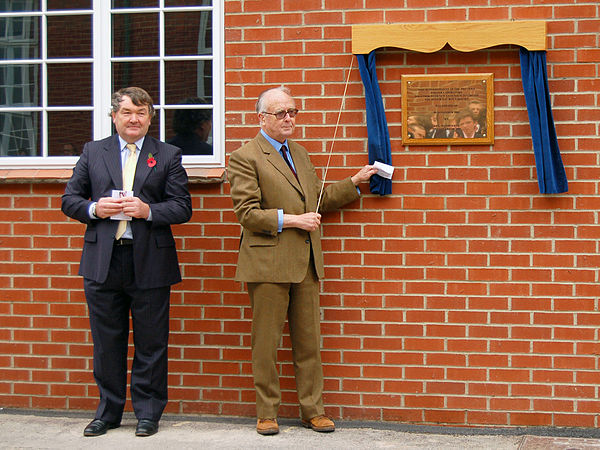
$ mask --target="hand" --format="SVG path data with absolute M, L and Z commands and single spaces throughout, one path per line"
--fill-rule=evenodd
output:
M 134 218 L 147 219 L 149 215 L 150 211 L 149 205 L 145 203 L 138 197 L 125 197 L 120 199 L 119 199 L 122 205 L 122 211 L 125 215 L 130 216 Z
M 369 180 L 371 176 L 377 173 L 377 169 L 372 165 L 366 165 L 362 168 L 354 176 L 350 177 L 354 185 L 357 186 L 362 182 Z
M 122 212 L 123 208 L 121 203 L 121 199 L 117 199 L 110 197 L 103 197 L 98 200 L 96 206 L 95 215 L 99 218 L 103 219 Z
M 106 218 L 122 212 L 127 215 L 136 218 L 148 219 L 150 210 L 149 205 L 143 202 L 137 197 L 125 197 L 121 198 L 103 197 L 98 200 L 95 213 L 98 218 Z
M 305 231 L 314 231 L 318 229 L 320 225 L 321 215 L 314 212 L 310 212 L 300 215 L 284 214 L 283 228 L 299 228 Z

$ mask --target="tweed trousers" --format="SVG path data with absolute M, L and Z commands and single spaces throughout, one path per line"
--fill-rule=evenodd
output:
M 322 396 L 323 386 L 323 376 L 320 351 L 320 319 L 319 282 L 311 259 L 305 278 L 301 283 L 247 283 L 253 313 L 252 330 L 252 358 L 254 382 L 256 391 L 257 417 L 262 418 L 276 418 L 281 401 L 281 393 L 277 368 L 277 351 L 279 347 L 287 314 L 292 348 L 292 353 L 298 397 L 302 419 L 309 419 L 324 413 Z

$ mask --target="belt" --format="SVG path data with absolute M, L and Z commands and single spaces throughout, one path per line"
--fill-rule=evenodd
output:
M 115 246 L 128 246 L 133 245 L 133 239 L 128 239 L 120 238 L 122 239 L 115 240 L 114 243 Z

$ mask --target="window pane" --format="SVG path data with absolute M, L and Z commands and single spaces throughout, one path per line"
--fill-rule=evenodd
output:
M 178 110 L 167 110 L 166 115 L 167 120 L 166 127 L 167 127 L 166 134 L 168 142 L 182 149 L 184 155 L 210 155 L 213 153 L 212 146 L 212 109 L 180 109 Z M 202 104 L 203 100 L 193 97 L 185 100 L 182 104 Z
M 195 12 L 173 13 L 165 14 L 165 51 L 167 56 L 176 55 L 210 55 L 212 52 L 212 12 L 204 11 L 202 12 Z
M 149 135 L 158 139 L 160 138 L 160 117 L 163 111 L 159 110 L 155 110 L 155 115 L 152 120 L 151 124 L 148 131 L 148 135 Z M 153 101 L 155 97 L 153 97 Z
M 209 104 L 213 104 L 212 93 L 212 61 L 167 61 L 165 64 L 165 100 L 167 104 L 178 104 L 185 98 L 193 96 L 205 99 Z
M 41 7 L 40 0 L 0 0 L 0 12 L 30 11 L 40 11 Z
M 86 63 L 84 64 L 48 64 L 47 75 L 48 73 L 48 106 L 91 106 L 93 89 L 92 84 L 92 63 Z
M 48 111 L 48 156 L 75 156 L 80 154 L 84 144 L 92 139 L 92 111 Z
M 40 40 L 39 31 L 40 17 L 2 17 L 0 20 L 0 59 L 10 60 L 17 59 L 34 59 L 40 57 Z
M 41 106 L 41 91 L 39 84 L 41 65 L 0 65 L 0 106 L 15 106 Z
M 212 0 L 165 0 L 165 7 L 184 6 L 212 6 Z
M 132 86 L 138 86 L 146 90 L 153 99 L 154 103 L 158 103 L 160 98 L 159 93 L 159 62 L 141 62 L 113 63 L 113 72 L 112 93 L 122 88 Z
M 158 7 L 158 0 L 113 0 L 112 5 L 113 8 L 130 8 L 151 7 Z
M 54 58 L 83 57 L 92 57 L 92 15 L 71 15 L 69 16 L 48 16 L 47 20 L 48 58 Z M 67 40 L 64 36 L 68 36 Z
M 158 14 L 143 14 L 113 14 L 113 56 L 118 57 L 145 56 L 157 56 L 159 51 L 158 43 L 159 37 L 158 18 Z
M 40 134 L 41 112 L 4 112 L 0 114 L 0 156 L 41 156 L 41 138 Z
M 85 9 L 92 9 L 92 0 L 48 0 L 48 10 L 59 10 L 80 9 L 84 10 Z

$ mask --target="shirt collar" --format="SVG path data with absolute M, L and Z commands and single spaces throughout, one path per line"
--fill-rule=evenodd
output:
M 281 143 L 276 140 L 272 138 L 265 132 L 261 129 L 260 131 L 262 134 L 273 147 L 273 148 L 279 152 L 281 152 L 281 147 L 285 145 L 289 150 L 287 139 L 282 143 Z
M 118 138 L 119 138 L 120 146 L 120 150 L 122 151 L 126 149 L 127 142 L 119 135 Z M 137 149 L 141 149 L 142 148 L 145 137 L 144 135 L 142 138 L 135 142 Z

